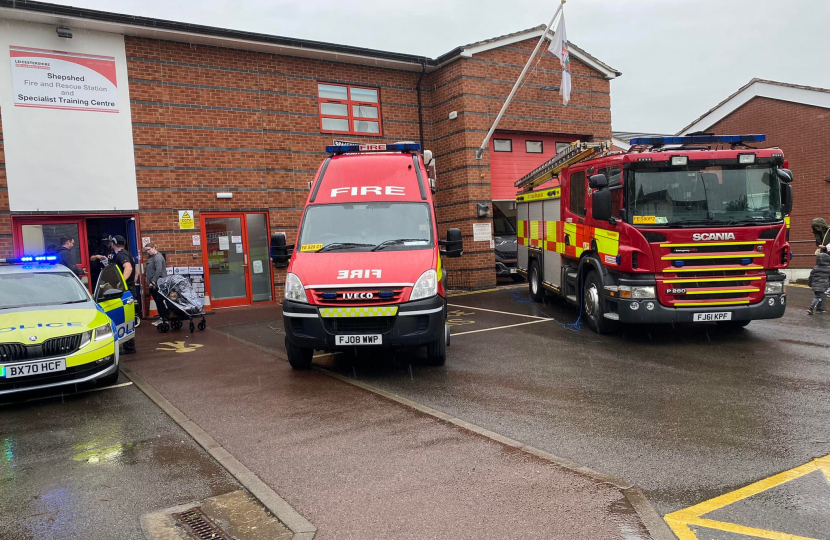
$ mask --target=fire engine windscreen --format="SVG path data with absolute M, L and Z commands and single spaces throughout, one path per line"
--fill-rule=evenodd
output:
M 628 182 L 628 198 L 632 225 L 654 225 L 694 225 L 720 223 L 732 225 L 782 220 L 782 213 L 779 181 L 774 168 L 764 167 L 743 167 L 717 166 L 696 168 L 692 166 L 679 169 L 675 167 L 636 169 L 630 172 Z
M 331 204 L 308 207 L 304 218 L 300 235 L 300 245 L 302 250 L 306 250 L 304 246 L 321 246 L 308 251 L 324 251 L 342 250 L 361 251 L 376 250 L 391 251 L 421 249 L 427 249 L 433 247 L 432 223 L 429 206 L 421 203 L 401 203 L 371 202 L 354 204 Z

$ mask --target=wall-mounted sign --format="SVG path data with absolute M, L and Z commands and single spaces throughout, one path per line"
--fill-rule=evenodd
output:
M 474 241 L 485 241 L 489 242 L 492 237 L 491 227 L 491 223 L 487 222 L 485 223 L 473 223 L 473 229 Z
M 11 66 L 15 107 L 41 108 L 112 113 L 119 113 L 116 72 L 116 61 L 114 57 L 17 46 L 10 46 Z
M 194 214 L 193 210 L 178 210 L 179 222 L 179 229 L 194 229 L 195 227 Z
M 197 234 L 198 235 L 192 235 L 192 245 L 195 246 L 200 246 L 201 244 L 201 236 Z

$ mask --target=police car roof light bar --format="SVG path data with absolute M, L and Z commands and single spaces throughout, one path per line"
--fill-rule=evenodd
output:
M 664 145 L 705 144 L 713 144 L 722 143 L 735 144 L 751 142 L 765 142 L 766 136 L 762 134 L 753 134 L 751 135 L 701 135 L 679 136 L 651 137 L 638 137 L 630 139 L 629 143 L 633 146 L 639 145 L 660 146 Z
M 11 264 L 19 264 L 37 262 L 56 262 L 58 259 L 58 257 L 54 255 L 42 255 L 40 256 L 25 256 L 17 258 L 12 258 L 0 259 L 0 263 Z
M 421 149 L 421 145 L 417 143 L 395 143 L 393 144 L 372 144 L 350 145 L 334 145 L 326 146 L 326 152 L 330 154 L 359 153 L 378 152 L 419 152 Z

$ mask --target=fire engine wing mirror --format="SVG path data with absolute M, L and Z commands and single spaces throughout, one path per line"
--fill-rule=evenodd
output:
M 781 184 L 781 199 L 782 211 L 786 216 L 792 212 L 793 204 L 793 191 L 792 187 L 789 183 Z
M 589 177 L 589 187 L 592 189 L 603 189 L 608 186 L 609 182 L 605 174 L 598 174 Z
M 611 192 L 606 190 L 602 190 L 600 191 L 595 191 L 592 195 L 592 216 L 594 220 L 601 221 L 610 221 L 612 217 L 612 201 Z M 605 175 L 596 175 L 600 177 Z M 594 177 L 590 178 L 593 180 Z
M 790 169 L 780 168 L 777 171 L 778 178 L 783 182 L 787 184 L 791 183 L 794 179 L 793 174 Z
M 286 238 L 284 233 L 275 233 L 271 235 L 270 252 L 270 257 L 275 267 L 287 267 L 294 247 L 293 245 L 286 245 Z
M 460 229 L 452 228 L 447 231 L 447 241 L 440 241 L 439 244 L 446 246 L 446 247 L 443 253 L 447 256 L 453 258 L 462 256 L 463 252 L 463 243 Z

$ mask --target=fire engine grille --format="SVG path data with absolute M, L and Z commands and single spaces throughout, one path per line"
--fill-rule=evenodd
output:
M 403 292 L 403 288 L 386 289 L 372 288 L 362 288 L 358 289 L 344 289 L 340 290 L 332 289 L 319 289 L 310 291 L 314 298 L 317 304 L 326 305 L 366 305 L 387 304 L 400 302 Z M 356 298 L 346 298 L 345 295 L 356 295 Z M 370 298 L 365 297 L 369 294 L 373 296 Z
M 227 533 L 218 526 L 207 516 L 202 512 L 200 506 L 181 513 L 171 514 L 187 533 L 191 537 L 197 540 L 235 540 L 235 538 Z
M 344 317 L 342 318 L 331 318 L 323 319 L 332 332 L 343 333 L 369 333 L 374 334 L 387 332 L 391 329 L 396 317 Z

